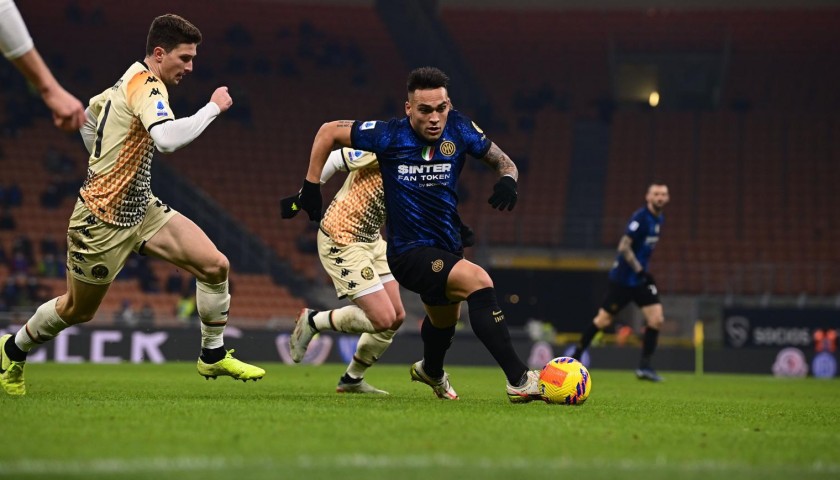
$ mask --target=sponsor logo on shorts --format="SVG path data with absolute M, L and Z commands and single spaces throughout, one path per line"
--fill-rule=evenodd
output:
M 374 275 L 374 273 L 371 267 L 364 267 L 361 272 L 361 275 L 364 280 L 369 280 L 373 279 Z
M 374 121 L 366 121 L 360 126 L 360 130 L 366 130 L 374 128 L 376 126 L 376 122 Z
M 439 148 L 441 153 L 446 157 L 450 157 L 455 154 L 456 150 L 456 146 L 452 141 L 446 140 L 441 144 Z
M 443 260 L 439 259 L 438 259 L 432 262 L 432 268 L 433 272 L 437 273 L 441 272 L 444 266 L 444 264 Z
M 99 279 L 103 279 L 107 277 L 109 273 L 109 271 L 107 267 L 103 265 L 96 265 L 91 269 L 91 273 L 94 278 Z

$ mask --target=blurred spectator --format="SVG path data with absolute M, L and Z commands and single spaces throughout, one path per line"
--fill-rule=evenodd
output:
M 160 292 L 158 280 L 155 276 L 149 265 L 148 257 L 138 256 L 138 267 L 137 276 L 140 288 L 143 292 L 150 293 L 155 293 Z
M 40 199 L 40 203 L 43 208 L 50 209 L 55 209 L 59 207 L 62 200 L 62 196 L 58 184 L 53 181 L 52 180 L 41 194 Z
M 10 208 L 4 205 L 0 207 L 0 230 L 16 230 L 16 222 L 14 218 L 11 213 Z
M 23 253 L 26 258 L 30 264 L 34 263 L 34 257 L 32 245 L 31 241 L 25 234 L 21 234 L 16 237 L 13 241 L 12 246 L 12 254 L 19 252 Z
M 53 254 L 57 257 L 61 253 L 58 244 L 55 240 L 53 235 L 48 233 L 44 235 L 41 239 L 39 247 L 41 255 Z
M 152 307 L 149 302 L 144 302 L 143 306 L 136 316 L 137 324 L 138 327 L 152 327 L 154 323 L 155 317 L 155 313 Z
M 304 231 L 296 238 L 296 245 L 299 252 L 307 254 L 316 254 L 318 250 L 317 242 L 318 224 L 311 222 L 307 222 Z
M 42 276 L 48 278 L 63 278 L 65 275 L 65 270 L 66 266 L 65 262 L 52 253 L 48 253 L 42 256 L 40 261 L 38 264 L 38 273 Z
M 8 277 L 2 293 L 3 301 L 8 309 L 20 307 L 35 307 L 42 302 L 41 295 L 41 287 L 36 277 L 27 275 L 26 273 L 18 273 Z
M 184 287 L 184 282 L 183 278 L 179 269 L 173 269 L 170 273 L 166 280 L 165 285 L 165 293 L 179 293 L 183 291 Z
M 74 158 L 70 155 L 61 151 L 50 145 L 45 153 L 43 163 L 44 168 L 49 172 L 55 174 L 68 174 L 74 172 L 76 168 L 76 163 Z
M 9 186 L 5 188 L 4 199 L 5 197 L 5 205 L 12 207 L 17 207 L 21 206 L 22 202 L 23 196 L 22 192 L 17 182 L 13 181 Z
M 119 280 L 135 279 L 139 277 L 140 264 L 139 257 L 135 255 L 131 255 L 127 260 L 122 270 L 118 273 L 117 278 Z
M 185 288 L 180 297 L 176 305 L 175 315 L 178 320 L 184 327 L 193 325 L 198 316 L 195 299 L 195 295 L 187 289 Z
M 10 268 L 13 273 L 20 273 L 27 274 L 31 265 L 29 261 L 26 257 L 22 251 L 18 251 L 13 254 L 12 259 L 10 263 Z
M 115 325 L 127 327 L 134 327 L 137 323 L 130 299 L 124 299 L 120 309 L 115 312 L 113 320 Z

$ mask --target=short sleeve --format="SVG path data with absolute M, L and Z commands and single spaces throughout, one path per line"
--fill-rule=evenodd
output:
M 457 128 L 463 140 L 467 147 L 467 152 L 474 157 L 478 158 L 482 158 L 486 155 L 490 148 L 492 143 L 477 124 L 458 112 L 454 119 L 457 123 Z
M 147 131 L 157 124 L 176 119 L 168 103 L 168 92 L 166 86 L 150 72 L 144 71 L 134 76 L 129 82 L 126 93 L 128 105 L 133 114 L 140 119 Z
M 392 122 L 372 121 L 354 121 L 351 131 L 351 141 L 353 148 L 379 154 L 385 151 L 391 142 L 392 130 Z
M 634 215 L 631 219 L 627 226 L 625 230 L 625 234 L 632 239 L 635 240 L 646 235 L 646 229 L 643 224 L 644 220 L 638 216 Z

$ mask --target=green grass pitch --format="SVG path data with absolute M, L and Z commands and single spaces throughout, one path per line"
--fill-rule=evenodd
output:
M 515 478 L 774 479 L 840 478 L 840 384 L 837 380 L 777 379 L 769 376 L 666 374 L 666 383 L 656 384 L 637 381 L 631 372 L 592 370 L 593 392 L 584 406 L 570 407 L 538 403 L 511 405 L 505 397 L 503 376 L 498 368 L 448 367 L 452 382 L 462 399 L 456 402 L 438 401 L 427 386 L 409 382 L 408 366 L 379 365 L 368 373 L 369 382 L 392 393 L 388 398 L 334 393 L 343 365 L 303 366 L 267 365 L 265 380 L 244 383 L 225 378 L 205 381 L 190 363 L 75 365 L 45 363 L 27 365 L 28 395 L 18 398 L 0 395 L 0 478 L 129 478 L 226 479 L 245 480 L 269 478 L 344 479 Z

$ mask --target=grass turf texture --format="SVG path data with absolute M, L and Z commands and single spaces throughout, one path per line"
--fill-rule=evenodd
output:
M 592 370 L 593 393 L 583 406 L 573 407 L 538 403 L 511 405 L 504 394 L 504 378 L 497 368 L 453 367 L 447 368 L 461 401 L 439 401 L 427 386 L 409 381 L 408 366 L 379 365 L 370 371 L 366 380 L 392 393 L 387 397 L 333 393 L 343 365 L 305 366 L 267 365 L 267 377 L 259 382 L 242 383 L 228 378 L 206 381 L 187 363 L 124 365 L 27 364 L 28 395 L 18 398 L 0 395 L 0 478 L 171 478 L 186 479 L 233 478 L 241 479 L 280 478 L 399 478 L 586 478 L 705 479 L 839 478 L 840 458 L 836 454 L 840 438 L 840 384 L 835 380 L 783 379 L 761 376 L 667 374 L 664 384 L 637 381 L 631 372 Z

